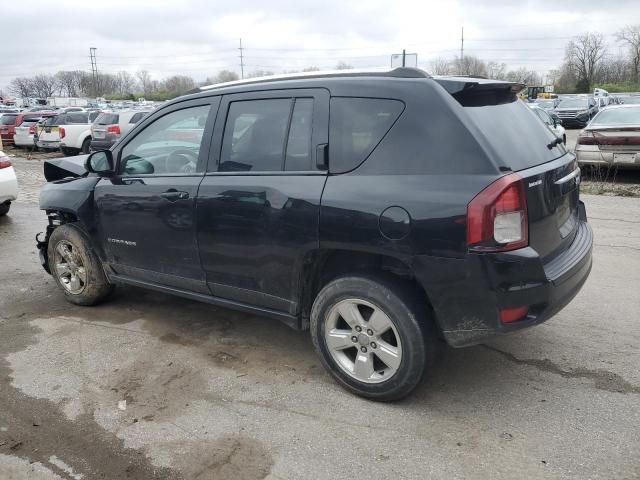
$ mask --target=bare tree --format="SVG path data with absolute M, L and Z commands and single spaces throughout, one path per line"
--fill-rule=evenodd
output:
M 215 76 L 209 77 L 205 80 L 204 85 L 209 85 L 234 81 L 238 80 L 239 78 L 238 74 L 234 72 L 227 70 L 222 70 Z
M 32 79 L 25 77 L 19 77 L 13 79 L 10 83 L 8 88 L 11 93 L 16 96 L 22 98 L 26 98 L 34 96 L 34 91 Z
M 117 86 L 118 94 L 122 97 L 133 92 L 136 87 L 136 83 L 135 79 L 132 74 L 127 71 L 123 70 L 117 73 Z
M 60 71 L 55 74 L 60 94 L 69 97 L 78 97 L 78 77 L 75 71 Z
M 245 78 L 250 78 L 265 77 L 274 75 L 274 71 L 262 70 L 256 70 L 247 74 Z
M 507 72 L 505 78 L 507 80 L 513 82 L 521 83 L 530 86 L 538 86 L 542 84 L 542 81 L 538 73 L 525 67 L 520 68 L 512 71 Z
M 471 55 L 467 55 L 461 58 L 457 56 L 453 61 L 452 73 L 459 75 L 487 77 L 487 66 L 485 62 L 479 58 Z
M 144 94 L 145 95 L 149 95 L 152 91 L 152 80 L 150 75 L 147 70 L 141 70 L 135 73 L 139 81 Z
M 486 68 L 486 73 L 488 78 L 493 79 L 504 80 L 506 77 L 506 73 L 507 65 L 504 63 L 500 63 L 493 61 L 488 61 Z
M 335 68 L 337 70 L 344 70 L 353 69 L 353 66 L 343 61 L 339 61 Z
M 638 25 L 631 25 L 624 28 L 615 34 L 619 41 L 626 44 L 629 49 L 630 56 L 632 67 L 632 80 L 635 84 L 639 82 L 640 72 L 640 24 Z
M 36 97 L 45 99 L 52 96 L 55 92 L 57 85 L 57 81 L 55 76 L 47 74 L 39 74 L 34 77 L 32 81 L 33 86 L 33 90 Z
M 451 62 L 447 59 L 443 57 L 438 57 L 430 61 L 430 65 L 431 73 L 435 75 L 447 75 L 451 74 L 452 67 Z
M 606 52 L 606 48 L 603 35 L 598 33 L 587 33 L 576 37 L 566 46 L 566 61 L 575 72 L 578 79 L 577 88 L 579 90 L 591 91 L 593 83 L 598 67 Z
M 195 82 L 191 77 L 180 75 L 176 75 L 163 80 L 161 88 L 177 96 L 182 95 L 191 90 L 195 87 Z

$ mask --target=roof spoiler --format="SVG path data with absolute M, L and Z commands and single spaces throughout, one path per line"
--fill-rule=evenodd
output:
M 526 86 L 522 83 L 493 80 L 478 78 L 454 77 L 436 77 L 433 79 L 458 101 L 462 106 L 479 106 L 496 105 L 514 102 L 517 98 L 517 94 L 522 91 Z

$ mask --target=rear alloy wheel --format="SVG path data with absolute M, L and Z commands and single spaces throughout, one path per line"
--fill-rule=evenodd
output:
M 314 345 L 325 367 L 340 384 L 358 395 L 377 400 L 388 401 L 399 399 L 410 393 L 420 381 L 427 365 L 427 360 L 435 351 L 436 336 L 427 310 L 411 284 L 372 275 L 365 277 L 343 277 L 328 283 L 317 296 L 311 312 L 311 332 Z
M 88 306 L 96 304 L 105 298 L 111 293 L 113 286 L 108 282 L 100 261 L 92 249 L 88 239 L 83 232 L 72 224 L 66 224 L 56 228 L 50 236 L 48 248 L 49 267 L 56 282 L 61 288 L 67 300 L 75 304 Z

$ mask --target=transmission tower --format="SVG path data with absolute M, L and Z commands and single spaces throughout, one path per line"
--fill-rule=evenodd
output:
M 97 86 L 98 78 L 98 74 L 96 56 L 96 48 L 91 46 L 90 50 L 90 54 L 92 74 L 92 84 L 93 96 L 96 97 L 98 96 L 98 84 Z

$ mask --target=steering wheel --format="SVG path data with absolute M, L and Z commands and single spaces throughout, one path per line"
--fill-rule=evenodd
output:
M 165 164 L 166 172 L 181 173 L 195 173 L 196 171 L 198 159 L 198 154 L 192 150 L 186 149 L 178 149 L 171 152 L 166 159 Z M 174 168 L 175 164 L 182 164 L 178 169 Z

